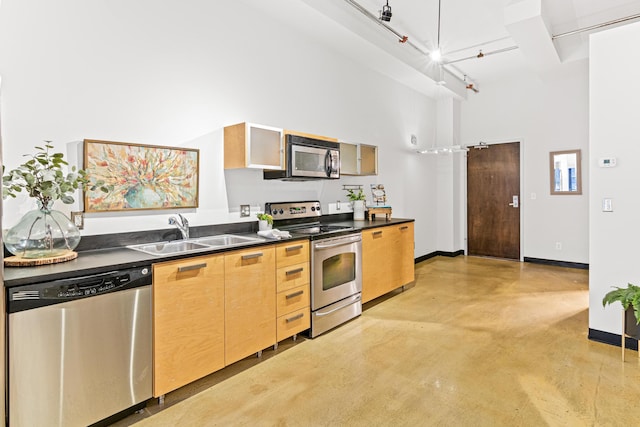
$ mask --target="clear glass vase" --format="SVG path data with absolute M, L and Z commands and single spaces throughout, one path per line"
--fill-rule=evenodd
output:
M 18 223 L 7 231 L 4 237 L 4 242 L 7 250 L 16 256 L 33 259 L 38 258 L 53 257 L 61 255 L 76 248 L 80 241 L 81 236 L 79 231 L 66 215 L 59 211 L 51 209 L 53 202 L 50 202 L 48 206 L 44 207 L 38 202 L 39 209 L 27 212 Z

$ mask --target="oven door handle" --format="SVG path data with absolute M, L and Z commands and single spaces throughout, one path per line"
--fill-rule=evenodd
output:
M 316 244 L 313 249 L 321 249 L 319 250 L 332 248 L 340 246 L 349 245 L 356 242 L 361 240 L 359 237 L 352 240 L 345 241 L 336 243 L 323 245 L 324 244 Z
M 359 295 L 355 295 L 354 298 L 350 298 L 346 303 L 338 307 L 332 309 L 326 312 L 322 312 L 319 310 L 314 313 L 318 317 L 326 316 L 351 305 L 355 302 L 359 301 L 362 297 Z

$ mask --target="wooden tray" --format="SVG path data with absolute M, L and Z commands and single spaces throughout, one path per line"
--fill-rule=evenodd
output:
M 4 259 L 4 265 L 8 267 L 27 267 L 51 264 L 69 261 L 74 259 L 78 256 L 77 252 L 73 251 L 68 251 L 65 253 L 54 257 L 38 258 L 26 258 L 15 256 L 8 257 Z

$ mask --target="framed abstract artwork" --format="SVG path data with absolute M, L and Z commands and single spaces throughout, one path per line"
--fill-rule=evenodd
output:
M 199 150 L 195 149 L 169 147 L 84 139 L 84 169 L 87 173 L 90 187 L 100 181 L 112 189 L 107 194 L 98 188 L 94 190 L 88 189 L 84 192 L 84 212 L 96 212 L 185 208 L 198 208 Z

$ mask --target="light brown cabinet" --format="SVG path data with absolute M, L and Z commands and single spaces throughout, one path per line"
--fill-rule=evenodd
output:
M 414 256 L 414 227 L 413 222 L 362 230 L 363 268 L 362 302 L 368 302 L 397 288 L 415 281 Z
M 378 175 L 378 150 L 377 146 L 362 144 L 354 144 L 343 142 L 340 143 L 341 171 L 341 175 Z
M 284 169 L 284 149 L 283 130 L 278 128 L 250 123 L 241 123 L 224 128 L 224 169 L 245 168 L 256 168 L 263 169 L 280 170 Z
M 153 264 L 153 375 L 154 379 L 153 394 L 158 397 L 222 368 L 225 366 L 224 353 L 225 316 L 224 295 L 224 255 L 213 255 Z
M 310 327 L 310 286 L 309 241 L 297 241 L 293 242 L 276 244 L 277 286 L 276 302 L 277 320 L 277 341 L 281 341 L 289 337 L 294 336 Z
M 263 246 L 249 249 L 230 252 L 224 255 L 225 293 L 225 364 L 228 365 L 260 351 L 276 343 L 276 252 L 274 246 Z

